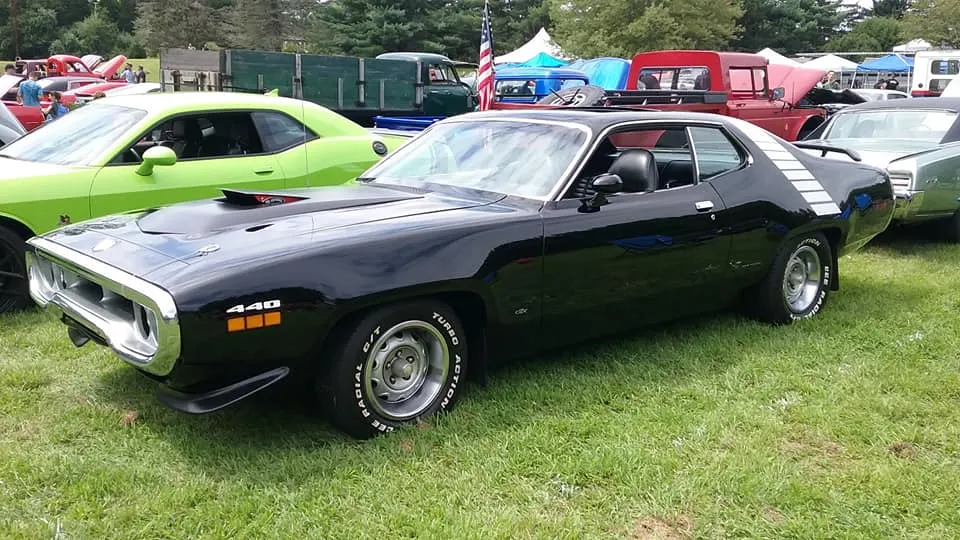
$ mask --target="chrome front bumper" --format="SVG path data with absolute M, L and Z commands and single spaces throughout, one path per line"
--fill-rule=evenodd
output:
M 26 242 L 35 249 L 26 251 L 30 295 L 37 304 L 60 317 L 66 316 L 105 343 L 124 360 L 143 371 L 163 377 L 171 372 L 181 352 L 181 342 L 178 313 L 173 297 L 160 287 L 91 257 L 40 237 L 35 237 Z
M 893 218 L 895 220 L 909 220 L 919 213 L 923 203 L 924 191 L 902 191 L 895 193 L 895 208 Z

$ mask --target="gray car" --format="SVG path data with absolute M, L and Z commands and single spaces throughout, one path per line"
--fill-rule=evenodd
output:
M 895 221 L 908 223 L 940 219 L 952 239 L 960 242 L 960 118 L 960 98 L 926 98 L 916 99 L 872 101 L 843 108 L 801 142 L 854 150 L 864 162 L 887 170 L 890 175 L 896 197 Z M 832 152 L 826 156 L 835 159 L 853 159 L 844 154 Z M 805 148 L 808 153 L 821 154 L 819 150 Z

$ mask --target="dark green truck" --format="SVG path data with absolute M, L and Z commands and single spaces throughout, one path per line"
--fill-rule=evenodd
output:
M 363 125 L 372 126 L 374 116 L 447 117 L 475 110 L 476 99 L 468 85 L 460 81 L 455 67 L 462 65 L 438 54 L 411 52 L 397 52 L 381 54 L 376 58 L 365 58 L 228 49 L 217 51 L 200 51 L 189 49 L 163 49 L 160 58 L 160 76 L 164 91 L 177 90 L 264 92 L 276 89 L 281 96 L 300 98 L 323 105 Z

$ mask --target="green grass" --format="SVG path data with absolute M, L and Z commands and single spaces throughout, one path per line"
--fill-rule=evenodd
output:
M 759 538 L 960 538 L 960 317 L 960 246 L 922 242 L 913 234 L 878 240 L 865 251 L 840 260 L 841 288 L 818 319 L 778 329 L 727 314 L 705 316 L 497 369 L 488 388 L 471 387 L 456 411 L 435 422 L 366 442 L 351 441 L 312 417 L 308 406 L 274 392 L 214 415 L 195 417 L 172 412 L 154 400 L 153 385 L 102 348 L 68 345 L 63 326 L 35 313 L 0 320 L 0 538 L 51 538 L 59 530 L 65 538 L 606 538 L 754 537 Z
M 147 82 L 160 82 L 159 58 L 151 58 L 128 59 L 128 62 L 132 64 L 135 70 L 136 70 L 139 65 L 142 65 L 147 73 Z M 0 61 L 0 66 L 13 63 L 13 61 Z

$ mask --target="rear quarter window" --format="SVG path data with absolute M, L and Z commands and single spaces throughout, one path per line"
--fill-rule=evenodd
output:
M 275 112 L 253 112 L 252 117 L 263 144 L 264 152 L 279 152 L 304 143 L 318 136 L 300 122 L 284 114 Z

